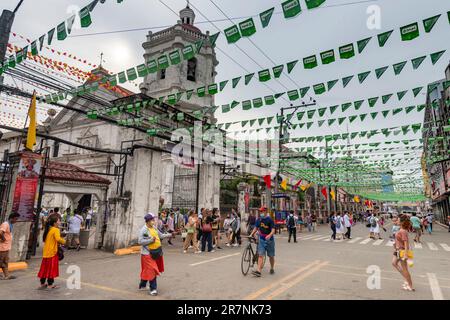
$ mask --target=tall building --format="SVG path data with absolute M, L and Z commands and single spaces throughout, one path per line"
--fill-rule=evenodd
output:
M 424 120 L 423 138 L 425 158 L 429 161 L 425 164 L 426 168 L 426 175 L 428 185 L 426 188 L 429 192 L 432 201 L 431 206 L 441 222 L 446 222 L 448 214 L 450 216 L 450 161 L 449 157 L 450 143 L 450 125 L 449 121 L 450 117 L 450 87 L 448 86 L 450 79 L 450 63 L 445 72 L 446 79 L 432 83 L 428 86 L 427 99 Z M 438 158 L 438 160 L 430 160 L 430 158 Z

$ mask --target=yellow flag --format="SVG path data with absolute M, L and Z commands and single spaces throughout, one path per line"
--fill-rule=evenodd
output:
M 336 197 L 334 190 L 332 190 L 331 189 L 330 194 L 333 200 L 337 199 L 336 198 L 335 195 Z
M 360 202 L 360 200 L 358 196 L 354 196 L 354 201 L 358 203 Z
M 280 185 L 283 190 L 286 190 L 287 188 L 287 179 L 284 179 Z
M 301 191 L 306 191 L 312 184 L 313 183 L 310 183 L 306 185 L 302 185 L 299 187 L 303 190 Z
M 36 143 L 36 92 L 34 92 L 33 95 L 28 113 L 29 121 L 30 119 L 27 135 L 26 145 L 26 149 L 30 150 L 32 151 L 34 146 Z

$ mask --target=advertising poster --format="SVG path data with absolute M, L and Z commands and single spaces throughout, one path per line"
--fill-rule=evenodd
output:
M 26 222 L 30 222 L 34 221 L 34 216 L 33 211 L 36 197 L 36 193 L 41 169 L 42 156 L 34 153 L 23 153 L 20 160 L 17 178 L 15 187 L 12 211 L 17 212 L 20 216 L 19 221 Z

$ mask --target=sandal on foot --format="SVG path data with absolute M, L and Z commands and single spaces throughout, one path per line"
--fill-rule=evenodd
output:
M 53 286 L 49 286 L 46 288 L 53 289 L 59 289 L 60 287 L 56 285 L 51 285 Z
M 261 273 L 258 271 L 253 271 L 252 274 L 256 277 L 261 277 Z
M 407 285 L 403 287 L 403 290 L 408 291 L 414 292 L 415 290 L 416 289 L 412 288 L 408 285 Z

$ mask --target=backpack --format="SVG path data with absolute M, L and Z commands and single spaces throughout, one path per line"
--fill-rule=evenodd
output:
M 376 228 L 377 227 L 377 223 L 375 218 L 373 217 L 370 219 L 371 227 Z
M 291 228 L 295 227 L 295 222 L 294 217 L 289 216 L 288 219 L 287 225 Z
M 236 232 L 238 222 L 236 218 L 233 218 L 235 219 L 231 222 L 230 226 L 233 232 Z
M 341 228 L 341 220 L 339 216 L 337 219 L 336 217 L 336 226 L 338 229 Z

